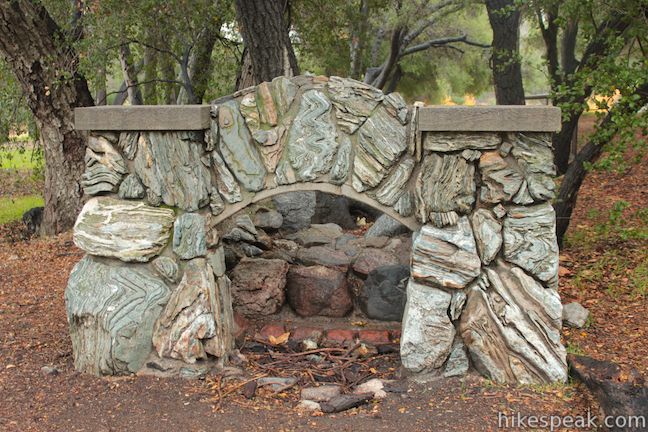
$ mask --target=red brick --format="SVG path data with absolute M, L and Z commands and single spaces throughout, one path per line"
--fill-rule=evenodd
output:
M 310 339 L 319 342 L 321 339 L 323 333 L 322 329 L 311 327 L 297 327 L 292 329 L 290 339 L 297 341 L 302 341 L 306 339 Z
M 401 329 L 394 329 L 390 331 L 390 336 L 392 341 L 395 342 L 399 342 L 401 337 Z
M 276 338 L 282 335 L 286 332 L 284 324 L 273 323 L 269 323 L 264 326 L 259 332 L 259 337 L 266 339 L 272 336 Z
M 356 332 L 352 330 L 346 329 L 332 329 L 327 331 L 326 336 L 326 340 L 333 343 L 341 343 L 355 340 Z
M 374 345 L 378 345 L 387 344 L 391 342 L 388 330 L 360 330 L 359 335 L 360 341 L 369 344 Z

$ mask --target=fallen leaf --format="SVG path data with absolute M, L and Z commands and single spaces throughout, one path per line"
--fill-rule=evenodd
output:
M 268 338 L 269 342 L 273 345 L 280 345 L 285 344 L 288 340 L 291 332 L 287 332 L 277 337 L 270 335 Z

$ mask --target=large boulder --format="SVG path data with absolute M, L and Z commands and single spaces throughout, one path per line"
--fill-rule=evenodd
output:
M 382 236 L 392 237 L 409 232 L 409 228 L 399 222 L 395 219 L 383 213 L 365 233 L 365 238 L 381 237 Z
M 293 240 L 306 247 L 321 245 L 333 244 L 335 240 L 343 235 L 343 231 L 341 227 L 333 223 L 328 223 L 324 224 L 313 224 L 308 228 L 287 236 L 288 239 Z
M 507 207 L 507 215 L 504 219 L 503 228 L 503 245 L 504 259 L 522 268 L 553 288 L 557 288 L 558 281 L 559 251 L 555 233 L 556 225 L 555 212 L 550 202 L 531 206 L 513 206 Z
M 480 274 L 481 265 L 471 227 L 467 217 L 461 217 L 456 225 L 440 228 L 429 225 L 423 226 L 414 241 L 412 256 L 412 277 L 419 282 L 449 288 L 462 289 Z
M 308 248 L 299 249 L 296 256 L 297 260 L 302 264 L 307 265 L 321 265 L 331 267 L 339 267 L 345 270 L 349 265 L 352 259 L 347 254 L 340 250 L 335 250 L 328 246 L 316 246 Z
M 403 315 L 406 299 L 406 286 L 409 275 L 409 266 L 399 265 L 391 265 L 377 268 L 370 272 L 359 294 L 358 303 L 363 312 L 370 318 L 387 321 L 400 321 Z
M 155 324 L 169 298 L 170 291 L 165 282 L 142 265 L 114 265 L 99 261 L 87 255 L 72 270 L 65 293 L 65 299 L 74 359 L 75 368 L 80 371 L 97 375 L 127 374 L 136 372 L 142 367 L 153 348 L 151 341 Z
M 409 371 L 417 373 L 440 373 L 440 369 L 449 357 L 456 332 L 448 314 L 448 309 L 451 302 L 452 295 L 444 290 L 420 284 L 410 279 L 407 288 L 407 302 L 403 318 L 401 344 L 401 358 L 403 366 Z
M 174 224 L 173 243 L 173 250 L 181 259 L 191 259 L 199 256 L 203 256 L 207 253 L 206 234 L 206 224 L 205 220 L 200 214 L 194 213 L 184 213 L 176 219 Z
M 546 288 L 521 269 L 498 259 L 484 270 L 484 274 L 469 289 L 465 307 L 460 319 L 459 329 L 475 366 L 479 372 L 497 382 L 534 384 L 539 383 L 564 382 L 567 378 L 566 352 L 560 340 L 562 307 L 558 293 L 550 288 Z
M 282 215 L 283 219 L 282 229 L 289 231 L 296 231 L 310 226 L 312 216 L 315 214 L 316 200 L 316 192 L 308 191 L 303 192 L 292 192 L 278 195 L 273 197 L 272 200 L 277 211 Z
M 320 224 L 327 223 L 334 223 L 345 229 L 352 229 L 356 228 L 355 220 L 350 212 L 349 199 L 343 196 L 338 196 L 320 192 L 316 192 L 316 203 L 315 212 L 311 219 L 312 223 Z
M 288 302 L 299 315 L 306 317 L 318 315 L 334 317 L 343 317 L 352 310 L 352 299 L 347 286 L 345 273 L 335 269 L 322 266 L 292 266 L 287 276 L 287 288 Z
M 188 363 L 194 363 L 197 359 L 206 358 L 204 342 L 216 335 L 216 325 L 211 303 L 217 297 L 215 279 L 211 267 L 207 265 L 205 258 L 196 258 L 187 263 L 182 279 L 171 295 L 169 301 L 156 324 L 155 331 L 153 337 L 153 343 L 159 356 L 180 359 Z
M 168 242 L 174 220 L 174 210 L 148 206 L 141 202 L 125 201 L 107 197 L 97 197 L 89 200 L 84 206 L 75 224 L 73 232 L 73 238 L 76 245 L 83 250 L 92 255 L 115 258 L 128 262 L 146 262 L 161 252 Z
M 381 249 L 371 248 L 366 248 L 361 251 L 353 263 L 352 267 L 354 271 L 362 277 L 366 277 L 370 272 L 380 267 L 399 264 L 399 258 L 392 253 Z
M 277 312 L 285 302 L 285 294 L 286 276 L 289 266 L 287 262 L 278 259 L 244 258 L 236 266 L 231 273 L 233 303 L 235 310 L 246 316 L 269 315 Z

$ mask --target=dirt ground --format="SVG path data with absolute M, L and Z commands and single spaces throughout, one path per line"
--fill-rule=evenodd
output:
M 299 413 L 294 409 L 298 398 L 297 387 L 276 395 L 262 392 L 252 401 L 234 394 L 219 403 L 212 377 L 202 380 L 160 379 L 152 377 L 99 378 L 74 372 L 63 297 L 69 272 L 82 255 L 73 245 L 69 233 L 53 238 L 22 241 L 16 234 L 19 225 L 0 227 L 0 431 L 145 431 L 332 430 L 481 431 L 498 429 L 498 412 L 543 415 L 587 415 L 588 409 L 599 412 L 590 394 L 579 384 L 544 386 L 500 386 L 477 376 L 439 380 L 424 384 L 409 383 L 404 393 L 390 393 L 387 399 L 339 414 L 317 415 Z M 575 239 L 561 254 L 561 293 L 564 303 L 575 299 L 591 309 L 592 317 L 586 329 L 565 331 L 564 338 L 569 350 L 635 367 L 648 376 L 648 327 L 645 323 L 648 299 L 636 274 L 648 256 L 646 240 L 634 238 L 597 240 L 595 230 L 607 221 L 607 214 L 615 201 L 621 198 L 630 204 L 623 214 L 626 221 L 639 224 L 634 215 L 648 204 L 648 160 L 622 174 L 592 174 L 585 182 L 569 232 Z M 44 366 L 55 366 L 60 372 L 55 375 L 46 375 L 40 370 Z

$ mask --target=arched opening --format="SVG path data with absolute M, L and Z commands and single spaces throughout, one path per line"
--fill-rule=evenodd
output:
M 232 302 L 237 326 L 237 344 L 245 353 L 259 348 L 258 344 L 278 342 L 289 345 L 292 350 L 312 350 L 321 347 L 351 347 L 357 343 L 365 350 L 383 350 L 397 355 L 409 276 L 412 241 L 411 229 L 384 212 L 380 205 L 369 199 L 357 201 L 342 194 L 333 194 L 316 184 L 297 191 L 270 194 L 244 206 L 238 211 L 219 221 L 217 228 L 222 237 L 227 275 L 231 281 Z

